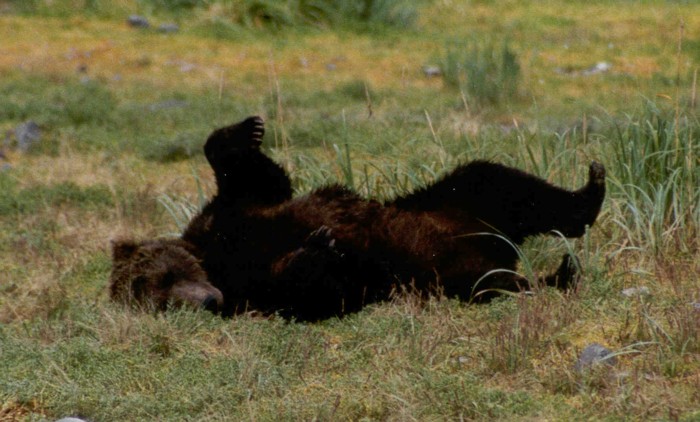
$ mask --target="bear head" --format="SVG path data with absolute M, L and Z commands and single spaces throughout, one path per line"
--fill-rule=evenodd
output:
M 109 282 L 110 294 L 113 300 L 130 305 L 143 306 L 157 310 L 163 310 L 169 306 L 191 306 L 217 312 L 223 306 L 223 294 L 210 283 L 198 259 L 191 253 L 192 245 L 180 239 L 157 239 L 138 242 L 127 240 L 112 241 L 113 255 L 113 267 Z

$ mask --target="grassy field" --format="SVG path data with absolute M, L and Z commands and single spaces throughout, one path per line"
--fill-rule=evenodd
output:
M 457 1 L 369 2 L 371 9 L 349 10 L 347 2 L 152 0 L 0 0 L 0 133 L 5 134 L 0 151 L 0 420 L 51 420 L 71 415 L 94 421 L 127 420 L 700 420 L 700 123 L 697 106 L 697 75 L 700 64 L 700 3 L 676 1 Z M 200 147 L 209 131 L 254 113 L 266 117 L 269 153 L 289 170 L 298 193 L 337 181 L 373 198 L 390 198 L 435 179 L 461 162 L 480 157 L 515 166 L 572 189 L 584 183 L 591 159 L 607 165 L 609 194 L 598 222 L 583 239 L 536 238 L 524 244 L 522 274 L 547 272 L 569 247 L 579 255 L 585 276 L 573 293 L 543 290 L 534 295 L 505 297 L 483 306 L 436 298 L 424 303 L 407 293 L 343 319 L 308 325 L 246 315 L 224 320 L 204 312 L 178 310 L 152 316 L 116 306 L 107 298 L 111 238 L 174 235 L 215 186 Z M 615 352 L 617 364 L 578 371 L 573 367 L 582 349 L 596 342 Z M 15 129 L 30 120 L 39 126 L 40 141 L 26 145 Z M 127 17 L 138 12 L 150 20 L 151 28 L 129 27 Z M 177 33 L 158 32 L 162 23 L 177 23 Z M 424 67 L 438 66 L 443 74 L 427 77 Z M 643 294 L 622 295 L 623 289 L 645 287 Z

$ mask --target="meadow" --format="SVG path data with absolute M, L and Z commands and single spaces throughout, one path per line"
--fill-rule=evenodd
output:
M 697 91 L 700 56 L 700 3 L 662 0 L 519 1 L 509 0 L 319 1 L 223 0 L 0 0 L 0 207 L 0 420 L 51 420 L 73 415 L 92 421 L 125 420 L 418 420 L 700 420 L 700 126 Z M 159 314 L 142 313 L 109 302 L 110 240 L 176 235 L 214 190 L 214 180 L 200 148 L 210 130 L 254 114 L 267 119 L 266 151 L 288 170 L 298 195 L 329 183 L 341 183 L 379 201 L 405 193 L 472 159 L 488 159 L 521 168 L 570 189 L 583 185 L 592 159 L 606 164 L 608 195 L 598 221 L 581 240 L 550 236 L 531 239 L 522 247 L 521 273 L 532 278 L 555 267 L 564 251 L 573 250 L 581 261 L 582 280 L 569 293 L 533 286 L 534 294 L 506 295 L 488 304 L 470 304 L 438 297 L 423 302 L 409 291 L 345 318 L 305 324 L 251 314 L 225 319 L 199 310 L 175 309 Z M 611 349 L 615 362 L 576 370 L 577 357 L 593 342 Z M 150 27 L 129 26 L 126 19 L 135 13 L 148 19 Z

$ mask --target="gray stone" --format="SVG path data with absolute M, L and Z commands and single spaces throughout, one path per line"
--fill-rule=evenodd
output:
M 582 352 L 575 365 L 575 369 L 578 371 L 582 371 L 595 365 L 598 364 L 604 363 L 613 367 L 617 362 L 615 356 L 612 356 L 612 351 L 597 343 L 593 343 L 586 347 Z
M 599 62 L 589 67 L 584 69 L 576 68 L 570 66 L 560 67 L 555 69 L 555 72 L 561 74 L 573 76 L 590 76 L 609 72 L 612 68 L 612 64 L 607 62 Z
M 15 129 L 15 137 L 18 149 L 23 152 L 27 152 L 30 148 L 39 142 L 42 134 L 39 126 L 35 121 L 30 120 L 18 125 Z
M 424 75 L 429 78 L 438 77 L 442 75 L 441 69 L 437 66 L 423 66 L 422 70 L 423 70 Z
M 651 294 L 650 289 L 644 286 L 639 286 L 641 287 L 635 287 L 624 289 L 621 292 L 623 296 L 629 297 L 648 296 Z
M 584 70 L 583 70 L 582 74 L 586 76 L 588 76 L 607 72 L 612 68 L 612 64 L 611 64 L 607 62 L 598 62 L 593 66 Z
M 138 15 L 130 15 L 127 20 L 127 22 L 131 27 L 138 28 L 149 28 L 150 24 L 146 18 L 142 16 Z
M 66 418 L 62 418 L 54 422 L 88 422 L 83 419 L 72 417 L 64 417 Z
M 157 30 L 162 33 L 175 33 L 179 31 L 179 27 L 177 24 L 173 23 L 164 23 L 160 25 L 159 25 Z

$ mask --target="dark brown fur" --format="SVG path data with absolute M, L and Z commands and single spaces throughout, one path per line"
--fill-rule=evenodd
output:
M 410 195 L 385 203 L 367 200 L 340 186 L 326 187 L 292 199 L 290 181 L 282 168 L 263 154 L 259 147 L 264 130 L 261 118 L 251 117 L 237 124 L 212 132 L 205 146 L 205 153 L 215 173 L 219 192 L 191 222 L 180 239 L 116 243 L 114 250 L 114 268 L 111 279 L 112 296 L 121 300 L 141 302 L 145 297 L 161 305 L 169 300 L 206 305 L 227 314 L 253 309 L 305 320 L 316 320 L 359 310 L 366 304 L 387 299 L 397 285 L 410 283 L 425 293 L 439 287 L 445 295 L 468 300 L 479 292 L 523 289 L 529 282 L 513 273 L 518 259 L 514 247 L 529 236 L 557 231 L 571 237 L 579 237 L 597 218 L 605 193 L 603 165 L 591 163 L 588 185 L 576 191 L 562 189 L 515 169 L 479 160 L 459 167 L 442 179 Z M 573 280 L 576 259 L 566 255 L 559 269 L 541 282 L 566 286 Z M 161 274 L 167 273 L 171 267 L 186 287 L 188 281 L 197 292 L 186 297 L 162 286 Z M 183 250 L 191 259 L 181 256 Z

